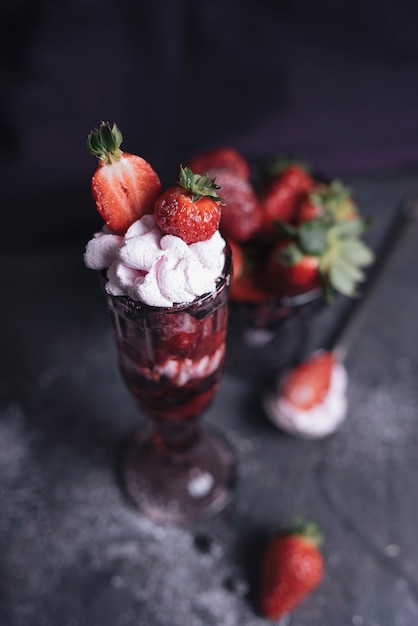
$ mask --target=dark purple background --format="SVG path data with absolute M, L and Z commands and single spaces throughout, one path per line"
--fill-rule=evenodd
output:
M 3 94 L 0 103 L 0 197 L 4 218 L 1 241 L 49 240 L 53 237 L 90 236 L 90 231 L 101 224 L 90 198 L 89 183 L 96 164 L 85 148 L 87 133 L 103 119 L 117 122 L 125 137 L 122 148 L 148 158 L 166 185 L 176 177 L 179 164 L 201 150 L 224 144 L 234 145 L 251 160 L 261 155 L 297 154 L 321 170 L 338 175 L 418 167 L 418 3 L 411 1 L 386 2 L 353 0 L 349 3 L 303 0 L 212 0 L 208 2 L 161 0 L 74 0 L 70 1 L 6 0 L 0 10 L 1 81 Z

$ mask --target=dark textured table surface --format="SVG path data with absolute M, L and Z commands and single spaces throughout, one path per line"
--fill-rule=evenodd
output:
M 418 228 L 413 226 L 374 294 L 368 314 L 347 361 L 350 378 L 348 417 L 337 433 L 321 441 L 303 441 L 283 434 L 267 421 L 260 403 L 260 388 L 227 372 L 215 400 L 204 419 L 220 428 L 232 444 L 238 461 L 238 480 L 234 502 L 216 518 L 185 527 L 161 527 L 138 515 L 125 500 L 115 477 L 115 464 L 122 441 L 143 420 L 120 379 L 105 304 L 95 275 L 83 267 L 82 256 L 85 243 L 19 253 L 1 252 L 3 292 L 0 429 L 0 625 L 9 626 L 260 626 L 265 623 L 255 609 L 256 570 L 261 546 L 272 529 L 301 514 L 318 519 L 324 531 L 325 576 L 321 587 L 279 624 L 289 626 L 415 626 L 418 622 L 418 323 Z M 418 180 L 408 174 L 348 179 L 364 212 L 377 216 L 369 240 L 377 249 L 400 198 L 418 189 Z M 312 327 L 311 346 L 319 345 L 341 313 L 340 303 L 318 315 Z

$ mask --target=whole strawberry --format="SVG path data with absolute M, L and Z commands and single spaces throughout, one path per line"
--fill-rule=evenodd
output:
M 99 165 L 92 178 L 91 188 L 97 209 L 110 229 L 116 234 L 123 235 L 132 223 L 147 213 L 151 213 L 156 198 L 161 193 L 161 184 L 158 176 L 149 163 L 139 156 L 123 152 L 120 148 L 123 138 L 119 128 L 114 124 L 112 128 L 108 122 L 102 122 L 99 129 L 95 129 L 88 135 L 87 144 L 88 151 L 99 159 Z
M 309 190 L 313 185 L 313 179 L 307 170 L 298 163 L 292 163 L 282 166 L 279 165 L 276 173 L 261 194 L 261 209 L 264 217 L 263 232 L 268 233 L 274 232 L 274 223 L 278 221 L 290 223 L 296 216 L 298 206 L 298 202 L 302 194 Z
M 277 619 L 291 611 L 314 590 L 318 587 L 323 578 L 324 566 L 323 558 L 319 548 L 322 542 L 322 536 L 318 526 L 315 522 L 298 518 L 292 528 L 273 537 L 268 543 L 263 553 L 261 565 L 259 595 L 259 607 L 263 616 L 270 619 Z
M 208 171 L 211 176 L 216 176 L 216 181 L 221 186 L 222 192 L 222 207 L 220 225 L 220 229 L 224 237 L 239 242 L 244 242 L 249 240 L 255 236 L 261 226 L 262 220 L 262 216 L 258 199 L 254 190 L 250 182 L 242 178 L 231 171 L 219 169 L 213 169 Z
M 237 176 L 245 180 L 250 180 L 250 166 L 244 157 L 235 149 L 231 147 L 226 146 L 214 150 L 197 155 L 190 161 L 189 166 L 192 171 L 196 173 L 204 174 L 213 169 L 225 169 L 231 172 Z
M 271 294 L 277 296 L 291 296 L 306 292 L 321 285 L 320 263 L 320 259 L 318 255 L 305 252 L 294 240 L 285 238 L 280 240 L 273 248 L 267 260 L 264 272 L 264 281 Z
M 157 223 L 162 232 L 180 237 L 188 244 L 204 241 L 212 237 L 218 229 L 221 215 L 221 199 L 217 193 L 219 185 L 207 175 L 194 174 L 190 168 L 180 166 L 180 175 L 178 184 L 167 189 L 156 201 L 154 207 L 154 216 Z
M 357 284 L 365 278 L 362 268 L 371 264 L 375 256 L 361 238 L 369 225 L 368 220 L 360 218 L 338 221 L 329 213 L 320 217 L 314 218 L 297 226 L 286 224 L 279 225 L 286 237 L 274 247 L 266 264 L 265 279 L 270 289 L 279 293 L 291 295 L 305 291 L 320 283 L 326 299 L 331 301 L 334 290 L 349 297 L 354 297 L 357 292 Z

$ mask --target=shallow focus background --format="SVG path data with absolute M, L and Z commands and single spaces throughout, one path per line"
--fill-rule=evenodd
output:
M 418 623 L 417 476 L 418 472 L 417 375 L 417 227 L 413 227 L 381 283 L 349 360 L 349 415 L 339 432 L 320 442 L 305 442 L 285 435 L 268 423 L 260 404 L 261 387 L 226 371 L 219 394 L 204 419 L 228 436 L 238 460 L 238 484 L 234 503 L 218 518 L 183 528 L 158 527 L 136 514 L 123 497 L 114 473 L 120 447 L 129 432 L 144 421 L 120 379 L 105 306 L 96 275 L 83 267 L 83 246 L 100 223 L 88 187 L 96 164 L 85 148 L 87 133 L 103 119 L 117 122 L 125 137 L 123 148 L 148 158 L 166 185 L 176 178 L 179 164 L 203 149 L 230 144 L 251 160 L 267 155 L 294 154 L 351 186 L 364 213 L 375 217 L 369 243 L 378 251 L 399 200 L 418 191 L 418 5 L 413 2 L 318 2 L 214 0 L 208 4 L 189 1 L 5 0 L 0 7 L 0 198 L 3 222 L 0 230 L 3 304 L 1 315 L 0 412 L 0 626 L 263 626 L 255 603 L 259 552 L 271 530 L 301 513 L 316 518 L 324 528 L 326 572 L 322 587 L 279 626 L 414 626 Z M 309 344 L 315 348 L 340 319 L 341 301 L 313 320 Z
M 146 157 L 168 185 L 177 177 L 179 165 L 201 150 L 229 143 L 250 159 L 265 155 L 294 154 L 333 176 L 351 172 L 373 173 L 408 167 L 416 171 L 418 159 L 418 42 L 416 35 L 418 4 L 405 0 L 394 3 L 371 0 L 337 4 L 328 0 L 213 0 L 210 4 L 184 0 L 114 0 L 5 0 L 0 7 L 1 96 L 0 107 L 0 200 L 8 209 L 0 236 L 3 241 L 49 241 L 56 235 L 62 239 L 81 234 L 86 237 L 100 224 L 89 196 L 89 181 L 96 164 L 85 148 L 86 135 L 103 120 L 118 123 L 125 137 L 123 149 Z

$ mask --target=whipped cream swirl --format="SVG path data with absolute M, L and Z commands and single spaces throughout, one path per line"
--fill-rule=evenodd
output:
M 96 270 L 107 270 L 107 280 L 105 288 L 108 293 L 115 296 L 123 295 L 155 307 L 171 307 L 175 304 L 190 303 L 197 297 L 215 290 L 216 284 L 224 265 L 224 253 L 225 243 L 218 230 L 209 240 L 187 245 L 180 237 L 163 234 L 158 227 L 152 214 L 147 214 L 132 224 L 124 236 L 115 235 L 105 227 L 88 242 L 84 256 L 84 262 L 88 268 Z

